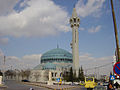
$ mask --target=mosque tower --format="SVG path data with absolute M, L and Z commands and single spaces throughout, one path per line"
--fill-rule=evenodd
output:
M 76 75 L 78 76 L 79 66 L 79 35 L 78 30 L 80 22 L 80 18 L 78 17 L 76 12 L 76 8 L 73 8 L 72 17 L 70 18 L 70 22 L 72 30 L 72 41 L 71 45 L 72 49 L 73 61 L 73 70 L 76 71 Z

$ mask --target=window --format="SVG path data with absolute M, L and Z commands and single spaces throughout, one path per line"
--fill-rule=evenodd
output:
M 52 73 L 52 78 L 54 75 L 52 71 Z
M 55 78 L 57 75 L 57 73 L 55 73 Z
M 70 19 L 70 23 L 72 23 L 72 19 Z
M 62 73 L 60 73 L 60 77 L 62 77 Z
M 86 81 L 93 81 L 93 78 L 86 78 Z
M 80 22 L 80 19 L 78 19 L 78 22 Z
M 74 22 L 76 23 L 76 18 L 74 18 Z

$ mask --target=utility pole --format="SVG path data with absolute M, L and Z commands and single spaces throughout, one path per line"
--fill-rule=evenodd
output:
M 119 42 L 118 37 L 117 28 L 115 15 L 113 4 L 113 0 L 111 0 L 112 13 L 114 26 L 115 37 L 116 39 L 116 44 L 117 56 L 117 63 L 118 61 L 119 63 L 120 59 L 119 46 Z
M 5 83 L 5 63 L 6 59 L 5 61 L 6 57 L 5 55 L 4 57 L 3 68 L 3 83 Z

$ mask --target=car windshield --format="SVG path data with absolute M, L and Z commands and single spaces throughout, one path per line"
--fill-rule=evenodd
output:
M 86 78 L 86 81 L 93 81 L 93 78 Z

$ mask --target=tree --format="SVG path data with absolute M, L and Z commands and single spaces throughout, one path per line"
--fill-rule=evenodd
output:
M 5 76 L 10 77 L 12 79 L 14 79 L 12 78 L 16 76 L 16 75 L 15 71 L 11 70 L 7 70 L 5 73 Z
M 110 73 L 110 76 L 113 75 L 111 71 Z
M 20 77 L 21 75 L 23 80 L 25 78 L 28 79 L 30 75 L 30 70 L 28 69 L 26 70 L 21 70 L 20 75 Z
M 25 77 L 27 77 L 27 80 L 29 78 L 30 74 L 30 70 L 28 69 L 29 70 L 25 70 L 24 73 Z
M 77 77 L 76 76 L 76 71 L 75 69 L 73 76 L 73 81 L 75 82 L 79 81 Z
M 78 78 L 79 82 L 81 79 L 81 71 L 79 67 Z
M 69 76 L 69 81 L 73 82 L 73 70 L 71 66 Z
M 1 70 L 0 71 L 0 76 L 4 75 L 3 74 Z
M 80 77 L 81 81 L 84 81 L 85 80 L 84 73 L 82 66 L 81 65 L 80 73 L 81 71 L 81 76 L 80 74 L 81 78 Z
M 63 80 L 68 81 L 69 81 L 69 72 L 65 70 L 63 73 Z
M 25 71 L 21 70 L 20 75 L 22 78 L 23 79 L 25 75 L 24 76 L 24 72 Z

